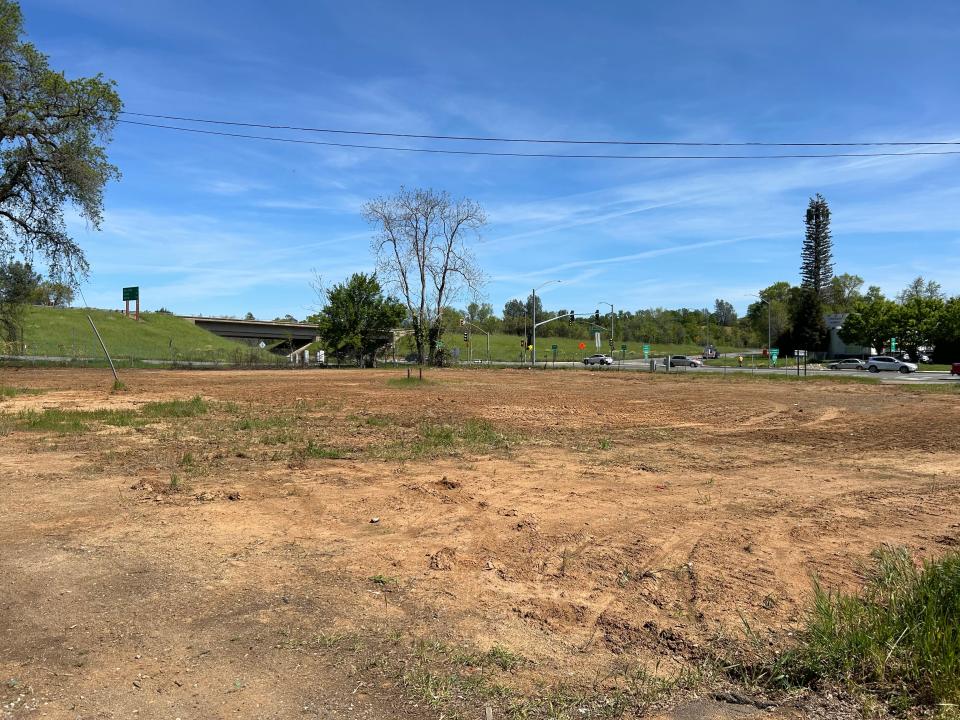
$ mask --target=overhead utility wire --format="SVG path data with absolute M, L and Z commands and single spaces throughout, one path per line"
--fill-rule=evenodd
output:
M 817 147 L 954 146 L 960 145 L 960 141 L 891 141 L 837 142 L 757 142 L 648 141 L 630 140 L 595 140 L 573 139 L 517 138 L 404 133 L 324 128 L 231 121 L 181 116 L 121 111 L 125 115 L 157 119 L 240 127 L 380 137 L 390 137 L 418 139 L 511 143 L 648 146 L 711 147 Z
M 243 134 L 126 120 L 117 121 L 129 125 L 164 129 L 206 135 L 271 141 L 284 143 L 347 148 L 450 155 L 574 159 L 666 160 L 750 160 L 818 158 L 858 158 L 933 155 L 960 155 L 960 150 L 948 151 L 917 151 L 862 153 L 833 153 L 742 155 L 649 155 L 530 153 L 462 150 L 373 145 Z

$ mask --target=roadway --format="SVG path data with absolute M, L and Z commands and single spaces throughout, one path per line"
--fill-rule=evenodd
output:
M 875 374 L 864 371 L 850 370 L 830 370 L 818 367 L 807 367 L 806 377 L 856 377 L 877 379 L 886 384 L 933 384 L 960 383 L 960 376 L 953 376 L 947 371 L 920 371 L 908 374 L 885 372 Z M 796 365 L 785 365 L 781 363 L 778 367 L 728 367 L 707 365 L 699 367 L 676 367 L 670 369 L 669 373 L 749 374 L 772 375 L 797 375 Z M 538 362 L 537 367 L 565 369 L 580 368 L 596 371 L 617 371 L 650 372 L 650 360 L 634 359 L 636 360 L 615 361 L 613 365 L 585 367 L 580 361 Z M 661 358 L 655 360 L 656 373 L 666 373 L 665 360 Z M 516 362 L 493 361 L 491 364 L 499 366 L 519 366 Z M 804 376 L 804 369 L 801 365 L 800 374 Z

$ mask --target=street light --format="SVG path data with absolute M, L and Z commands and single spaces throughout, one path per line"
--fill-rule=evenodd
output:
M 767 305 L 768 309 L 768 343 L 767 347 L 768 357 L 768 364 L 770 361 L 769 359 L 771 356 L 770 352 L 771 348 L 771 303 L 760 295 L 755 295 L 751 294 L 750 297 L 755 297 Z
M 561 280 L 551 280 L 544 283 L 540 286 L 533 289 L 532 294 L 532 347 L 531 364 L 535 365 L 536 363 L 536 292 L 546 286 L 556 283 L 561 283 Z
M 611 343 L 614 339 L 614 308 L 613 304 L 605 301 L 598 301 L 597 304 L 607 304 L 610 308 L 611 321 L 610 338 Z

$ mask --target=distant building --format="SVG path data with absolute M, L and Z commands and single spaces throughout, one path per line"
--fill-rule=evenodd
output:
M 829 332 L 829 337 L 827 353 L 827 357 L 866 356 L 876 354 L 872 348 L 844 343 L 839 333 L 849 313 L 832 313 L 824 315 L 824 321 Z

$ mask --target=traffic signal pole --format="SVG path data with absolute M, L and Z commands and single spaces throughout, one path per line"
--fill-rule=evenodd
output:
M 461 319 L 461 327 L 467 326 L 485 334 L 486 338 L 486 347 L 487 363 L 490 364 L 490 333 L 482 328 L 462 318 Z M 470 357 L 472 361 L 472 343 L 469 345 L 471 352 Z

